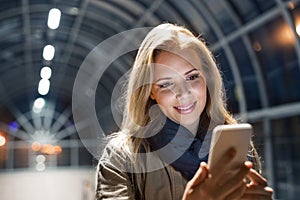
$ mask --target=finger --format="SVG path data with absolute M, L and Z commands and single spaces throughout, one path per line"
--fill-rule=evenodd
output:
M 217 163 L 221 163 L 220 164 L 211 169 L 209 169 L 211 173 L 210 174 L 215 178 L 213 179 L 218 179 L 224 172 L 230 164 L 230 163 L 233 159 L 236 154 L 236 150 L 232 147 L 233 148 L 229 148 L 218 161 Z
M 240 184 L 246 184 L 244 181 L 244 177 L 248 174 L 250 169 L 249 168 L 248 162 L 245 162 L 245 163 L 234 176 L 229 177 L 221 184 L 220 185 L 220 192 L 225 194 L 228 195 L 234 191 L 242 185 Z
M 204 181 L 205 179 L 206 178 L 207 178 L 209 173 L 208 172 L 208 168 L 206 163 L 204 162 L 203 161 L 200 165 L 199 169 L 197 171 L 194 176 L 191 180 L 192 181 L 190 181 L 192 185 L 197 185 Z
M 263 177 L 256 171 L 254 169 L 250 169 L 250 171 L 247 176 L 250 180 L 252 185 L 253 184 L 257 184 L 263 186 L 267 186 L 267 180 Z
M 221 176 L 217 183 L 219 185 L 229 184 L 227 183 L 230 182 L 230 181 L 234 183 L 233 180 L 236 180 L 238 184 L 238 181 L 242 181 L 246 183 L 246 179 L 245 178 L 249 172 L 252 166 L 253 166 L 251 162 L 247 161 L 245 161 L 244 165 L 243 165 L 239 168 L 238 169 L 225 172 L 224 173 L 222 177 Z
M 235 190 L 233 192 L 226 196 L 225 200 L 239 199 L 241 199 L 239 198 L 243 196 L 246 189 L 246 184 L 242 182 L 241 182 L 240 186 Z
M 271 187 L 265 186 L 267 187 L 263 187 L 260 185 L 250 185 L 252 186 L 247 186 L 245 193 L 245 195 L 257 195 L 268 196 L 272 196 L 273 194 L 273 189 Z
M 247 194 L 243 195 L 240 199 L 243 200 L 254 200 L 252 199 L 259 200 L 271 200 L 273 199 L 272 196 L 260 195 L 252 195 Z

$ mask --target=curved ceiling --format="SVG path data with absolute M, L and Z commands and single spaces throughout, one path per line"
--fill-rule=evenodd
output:
M 1 63 L 0 72 L 0 120 L 8 126 L 1 128 L 9 131 L 9 123 L 16 120 L 21 124 L 25 116 L 27 124 L 33 124 L 32 119 L 25 114 L 31 112 L 34 100 L 39 97 L 43 97 L 55 111 L 56 116 L 60 116 L 71 107 L 73 87 L 77 72 L 85 59 L 94 48 L 102 42 L 115 35 L 128 30 L 141 27 L 152 27 L 163 22 L 170 22 L 185 26 L 190 29 L 196 34 L 201 34 L 206 40 L 209 46 L 214 52 L 224 74 L 229 93 L 229 105 L 233 112 L 245 114 L 252 110 L 258 110 L 287 103 L 293 103 L 300 100 L 300 94 L 289 97 L 285 100 L 276 99 L 278 94 L 269 88 L 272 77 L 267 73 L 271 72 L 275 74 L 279 69 L 263 69 L 265 55 L 258 49 L 267 45 L 263 37 L 265 33 L 261 30 L 264 26 L 272 28 L 271 23 L 277 19 L 291 28 L 292 37 L 297 38 L 293 43 L 291 52 L 293 63 L 287 63 L 287 67 L 299 69 L 300 51 L 299 41 L 294 24 L 297 18 L 296 12 L 299 8 L 299 0 L 290 1 L 272 0 L 265 1 L 257 0 L 248 1 L 228 0 L 205 0 L 201 1 L 193 0 L 184 1 L 170 0 L 143 0 L 127 1 L 117 0 L 107 1 L 85 0 L 8 0 L 1 2 L 0 15 L 0 59 Z M 114 125 L 108 122 L 113 119 L 109 111 L 112 92 L 116 83 L 131 66 L 135 54 L 133 50 L 121 56 L 105 71 L 105 76 L 101 77 L 96 96 L 98 117 L 102 120 L 106 130 L 112 130 Z M 49 66 L 52 70 L 52 76 L 50 80 L 50 92 L 46 95 L 39 95 L 38 86 L 40 79 L 40 69 L 45 66 Z M 51 8 L 60 8 L 62 14 L 59 28 L 54 30 L 47 28 L 47 21 L 48 13 Z M 42 56 L 43 48 L 48 44 L 55 46 L 55 55 L 53 60 L 49 61 L 44 60 Z M 145 32 L 136 38 L 131 38 L 135 42 L 140 42 Z M 109 47 L 112 53 L 121 46 L 116 45 Z M 67 117 L 72 122 L 72 117 L 70 113 Z M 275 52 L 268 59 L 274 58 Z M 127 41 L 127 45 L 133 41 Z M 243 60 L 241 55 L 245 55 Z M 292 85 L 296 82 L 292 80 Z

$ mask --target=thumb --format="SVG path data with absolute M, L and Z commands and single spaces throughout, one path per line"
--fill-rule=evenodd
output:
M 190 181 L 192 185 L 197 185 L 204 181 L 208 176 L 209 173 L 208 170 L 207 164 L 205 162 L 201 162 L 199 169 L 197 170 L 194 176 L 191 180 L 192 181 Z

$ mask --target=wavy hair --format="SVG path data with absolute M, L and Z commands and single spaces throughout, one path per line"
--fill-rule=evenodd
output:
M 214 58 L 211 52 L 206 45 L 204 41 L 200 37 L 196 37 L 193 33 L 184 27 L 168 23 L 164 23 L 153 28 L 147 35 L 143 41 L 137 53 L 127 85 L 126 91 L 124 95 L 125 103 L 121 131 L 115 136 L 123 139 L 122 140 L 126 145 L 125 150 L 132 153 L 137 153 L 142 145 L 144 149 L 149 149 L 146 140 L 142 137 L 136 137 L 141 131 L 150 121 L 149 109 L 157 103 L 150 98 L 152 84 L 153 68 L 153 64 L 157 55 L 163 50 L 172 52 L 190 50 L 196 53 L 201 62 L 201 66 L 195 66 L 200 68 L 203 72 L 207 82 L 207 98 L 206 105 L 200 119 L 199 126 L 212 129 L 219 124 L 232 124 L 237 122 L 226 109 L 226 100 L 225 91 L 223 86 L 222 77 Z M 251 141 L 251 148 L 249 152 L 256 169 L 260 170 L 260 162 L 256 151 Z

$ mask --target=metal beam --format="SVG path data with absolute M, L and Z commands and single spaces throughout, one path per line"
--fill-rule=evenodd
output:
M 228 43 L 222 43 L 222 48 L 223 48 L 227 58 L 230 66 L 229 67 L 231 68 L 236 87 L 238 90 L 238 94 L 239 110 L 240 114 L 244 117 L 247 111 L 247 105 L 244 90 L 238 66 L 234 57 L 233 53 L 231 49 L 228 45 Z M 222 31 L 211 12 L 209 10 L 207 6 L 203 3 L 202 6 L 198 6 L 199 11 L 205 16 L 208 23 L 209 23 L 216 34 L 218 40 L 222 40 L 225 36 L 222 32 Z
M 300 103 L 298 102 L 294 103 L 286 104 L 282 105 L 273 107 L 264 108 L 259 110 L 249 111 L 247 114 L 247 119 L 252 122 L 259 121 L 263 120 L 265 118 L 270 119 L 285 118 L 287 117 L 300 115 Z
M 211 46 L 211 48 L 213 51 L 221 48 L 224 44 L 228 43 L 245 34 L 261 26 L 269 21 L 270 21 L 280 15 L 280 12 L 278 8 L 276 6 L 265 13 L 264 13 L 258 18 L 244 25 L 238 29 L 227 35 L 225 36 L 227 37 L 220 38 L 216 43 Z
M 271 186 L 276 188 L 276 184 L 275 179 L 273 147 L 272 134 L 270 122 L 270 119 L 266 118 L 263 118 L 263 122 L 264 144 L 264 151 L 265 155 L 267 176 L 269 183 Z M 255 54 L 252 47 L 251 42 L 247 34 L 242 34 L 241 37 L 244 43 L 246 49 L 250 58 L 257 79 L 258 85 L 260 100 L 262 104 L 262 108 L 265 109 L 269 106 L 268 102 L 266 86 L 265 86 L 261 69 L 261 67 Z M 236 24 L 238 27 L 242 27 L 242 23 L 241 22 L 233 10 L 231 6 L 228 5 L 227 1 L 221 1 L 221 2 L 229 12 L 233 20 Z M 247 115 L 246 113 L 246 117 L 247 119 Z
M 298 66 L 300 70 L 300 40 L 297 33 L 295 23 L 293 18 L 287 9 L 287 5 L 289 4 L 283 2 L 280 0 L 275 0 L 283 16 L 283 17 L 287 23 L 290 27 L 293 33 L 293 35 L 295 39 L 295 45 L 296 55 L 298 59 Z

